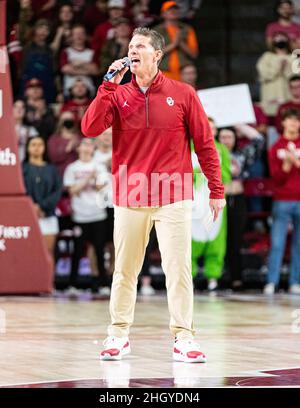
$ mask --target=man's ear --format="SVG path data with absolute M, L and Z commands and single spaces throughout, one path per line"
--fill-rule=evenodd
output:
M 156 50 L 156 56 L 157 62 L 160 62 L 163 56 L 163 54 L 162 50 Z

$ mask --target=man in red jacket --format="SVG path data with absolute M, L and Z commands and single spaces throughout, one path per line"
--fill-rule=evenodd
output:
M 295 294 L 300 294 L 300 187 L 300 113 L 298 109 L 287 109 L 283 115 L 283 134 L 272 147 L 269 152 L 269 164 L 271 175 L 274 181 L 274 198 L 272 214 L 273 220 L 271 235 L 271 249 L 269 258 L 268 273 L 268 282 L 263 290 L 265 294 L 270 295 L 274 293 L 280 277 L 280 272 L 285 246 L 288 228 L 291 221 L 293 225 L 293 233 L 291 253 L 291 262 L 289 282 L 289 292 Z
M 193 174 L 190 144 L 192 140 L 202 169 L 207 178 L 210 191 L 210 207 L 215 219 L 225 205 L 224 190 L 221 180 L 219 159 L 207 119 L 196 93 L 189 85 L 165 78 L 157 67 L 163 55 L 164 40 L 160 34 L 147 28 L 138 28 L 134 32 L 129 45 L 128 56 L 131 62 L 132 81 L 124 85 L 119 85 L 128 68 L 123 69 L 122 60 L 117 60 L 109 67 L 109 71 L 122 70 L 109 82 L 104 81 L 82 120 L 82 133 L 88 137 L 95 137 L 112 125 L 113 131 L 113 149 L 112 170 L 114 185 L 115 224 L 114 228 L 115 264 L 110 304 L 111 323 L 101 356 L 105 360 L 118 360 L 130 352 L 129 329 L 133 322 L 138 276 L 141 269 L 151 229 L 155 225 L 162 258 L 162 265 L 166 278 L 169 311 L 171 316 L 170 329 L 175 339 L 173 359 L 187 362 L 205 362 L 206 358 L 193 339 L 195 332 L 193 322 L 193 285 L 191 271 L 191 212 L 193 193 Z

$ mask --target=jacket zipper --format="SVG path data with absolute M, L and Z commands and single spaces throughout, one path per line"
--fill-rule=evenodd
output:
M 148 99 L 148 95 L 145 95 L 146 105 L 146 128 L 149 128 L 149 106 Z

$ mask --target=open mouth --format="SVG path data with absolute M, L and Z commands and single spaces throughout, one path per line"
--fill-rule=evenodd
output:
M 132 57 L 131 62 L 132 65 L 136 65 L 140 63 L 140 60 L 137 58 L 133 58 Z

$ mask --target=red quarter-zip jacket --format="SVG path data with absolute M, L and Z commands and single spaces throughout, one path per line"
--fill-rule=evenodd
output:
M 196 153 L 203 171 L 208 180 L 211 198 L 219 199 L 224 197 L 224 188 L 221 181 L 220 164 L 219 159 L 206 115 L 196 93 L 192 87 L 186 84 L 167 78 L 159 71 L 145 95 L 139 87 L 134 76 L 130 84 L 120 85 L 104 81 L 82 119 L 81 126 L 83 134 L 87 137 L 96 137 L 109 127 L 113 127 L 113 148 L 112 167 L 114 194 L 114 204 L 127 207 L 155 207 L 193 198 L 193 172 L 191 160 L 191 140 L 193 141 Z
M 289 140 L 282 136 L 274 143 L 269 151 L 269 164 L 270 172 L 274 182 L 274 199 L 280 201 L 300 201 L 300 169 L 293 166 L 290 172 L 284 172 L 282 168 L 283 160 L 281 155 L 282 151 L 287 150 L 288 148 Z M 300 135 L 296 140 L 292 142 L 295 146 L 300 152 Z

